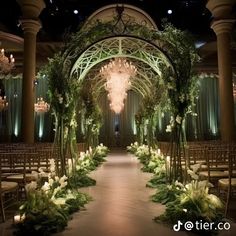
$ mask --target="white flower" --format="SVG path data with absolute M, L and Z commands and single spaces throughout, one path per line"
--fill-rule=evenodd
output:
M 207 180 L 203 180 L 198 182 L 199 188 L 206 188 L 215 187 Z
M 56 168 L 55 164 L 55 160 L 53 159 L 49 159 L 50 167 L 50 172 L 53 173 L 55 172 L 55 166 Z
M 191 169 L 192 169 L 195 174 L 199 169 L 201 165 L 200 163 L 196 163 L 198 164 L 191 165 Z
M 53 202 L 57 205 L 65 205 L 66 199 L 64 198 L 56 198 L 52 200 L 54 201 Z
M 172 189 L 172 185 L 167 185 L 167 187 L 170 191 Z
M 50 177 L 48 182 L 50 186 L 52 186 L 54 182 L 55 181 L 51 178 Z
M 85 153 L 84 152 L 80 152 L 80 156 L 79 159 L 82 160 L 85 158 Z
M 69 193 L 66 195 L 66 199 L 76 199 L 76 197 L 73 193 Z
M 176 117 L 176 122 L 179 124 L 181 124 L 182 120 L 182 117 L 178 115 Z
M 197 180 L 199 179 L 199 176 L 193 171 L 189 169 L 188 168 L 187 172 L 191 177 L 192 179 Z
M 71 173 L 72 171 L 73 166 L 72 163 L 72 159 L 68 159 L 68 172 Z
M 187 212 L 187 209 L 183 209 L 184 212 Z
M 55 188 L 53 192 L 52 198 L 50 199 L 55 199 L 56 194 L 61 190 L 61 187 L 59 186 Z
M 21 214 L 21 221 L 23 222 L 24 221 L 26 217 L 25 212 L 22 216 Z
M 37 186 L 37 182 L 35 181 L 31 181 L 31 183 L 27 184 L 26 184 L 25 188 L 26 192 L 28 192 L 36 190 Z
M 44 192 L 48 192 L 46 191 L 50 190 L 50 186 L 48 182 L 45 182 L 43 186 L 41 188 Z
M 175 182 L 175 186 L 177 187 L 184 188 L 184 185 L 180 182 L 177 180 Z
M 223 206 L 222 202 L 221 201 L 217 196 L 213 194 L 209 194 L 208 197 L 208 198 L 213 205 L 217 208 L 222 208 Z
M 62 175 L 64 176 L 60 178 L 59 183 L 63 183 L 64 182 L 68 179 L 66 175 Z
M 63 187 L 67 186 L 68 183 L 67 182 L 63 182 L 62 184 L 61 182 L 61 186 L 60 184 L 61 188 L 65 188 Z
M 171 125 L 167 125 L 166 130 L 166 132 L 172 132 L 172 128 Z
M 179 97 L 180 102 L 182 102 L 183 103 L 185 99 L 185 95 L 183 94 L 182 93 Z
M 64 188 L 67 184 L 66 180 L 69 179 L 64 175 L 65 176 L 61 177 L 59 181 L 61 189 L 62 188 Z
M 54 177 L 54 178 L 57 183 L 59 181 L 59 177 L 57 176 Z
M 73 118 L 70 122 L 70 126 L 76 127 L 77 125 L 77 123 Z

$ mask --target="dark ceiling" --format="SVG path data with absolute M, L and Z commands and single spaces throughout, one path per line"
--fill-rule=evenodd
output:
M 105 5 L 115 3 L 127 3 L 139 7 L 145 11 L 155 20 L 156 24 L 160 26 L 160 24 L 163 18 L 167 18 L 169 22 L 173 23 L 178 28 L 183 29 L 187 29 L 195 35 L 200 36 L 212 34 L 210 27 L 211 15 L 209 11 L 205 8 L 206 0 L 125 0 L 121 1 L 117 0 L 45 0 L 46 7 L 42 12 L 40 16 L 43 27 L 39 34 L 39 40 L 44 41 L 59 41 L 62 39 L 64 32 L 74 32 L 83 21 L 95 10 Z M 2 0 L 0 11 L 0 22 L 7 27 L 9 31 L 22 36 L 22 31 L 19 23 L 19 19 L 21 15 L 21 11 L 20 8 L 15 0 Z M 172 10 L 172 14 L 166 13 L 170 9 Z M 74 14 L 74 10 L 78 10 L 78 14 Z

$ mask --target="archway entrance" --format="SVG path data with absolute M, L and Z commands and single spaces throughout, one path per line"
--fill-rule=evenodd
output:
M 77 122 L 76 122 L 78 111 L 82 121 L 81 128 L 84 132 L 82 138 L 85 143 L 87 149 L 90 146 L 94 147 L 98 144 L 102 121 L 102 112 L 98 102 L 101 97 L 105 92 L 104 88 L 105 80 L 101 76 L 100 69 L 109 62 L 112 58 L 125 59 L 129 60 L 137 69 L 135 77 L 130 82 L 130 90 L 139 95 L 142 101 L 139 105 L 139 109 L 135 116 L 135 121 L 137 125 L 137 134 L 138 140 L 141 144 L 145 141 L 149 147 L 154 146 L 155 116 L 158 107 L 168 107 L 173 117 L 171 121 L 170 127 L 173 131 L 174 140 L 177 144 L 176 153 L 181 153 L 179 149 L 179 145 L 183 137 L 182 126 L 186 112 L 191 111 L 191 106 L 194 100 L 195 84 L 192 75 L 192 65 L 196 62 L 198 58 L 195 53 L 195 48 L 188 34 L 176 29 L 169 25 L 165 25 L 164 30 L 159 32 L 154 26 L 147 25 L 128 19 L 123 13 L 124 9 L 119 7 L 116 10 L 117 15 L 113 20 L 104 22 L 98 21 L 88 23 L 79 31 L 75 34 L 71 36 L 64 49 L 60 54 L 56 55 L 49 65 L 50 88 L 52 104 L 56 120 L 56 138 L 61 147 L 61 157 L 65 158 L 64 154 L 68 146 L 73 149 L 72 143 L 75 142 L 75 135 L 77 131 Z M 112 128 L 108 126 L 108 130 L 115 133 L 120 130 L 121 121 L 115 116 Z M 119 139 L 111 142 L 112 145 L 119 144 Z M 69 151 L 72 155 L 77 152 Z M 133 114 L 130 118 L 134 120 Z M 126 131 L 131 130 L 130 126 Z M 129 136 L 129 133 L 123 137 Z M 109 140 L 112 138 L 108 135 Z
M 99 138 L 99 141 L 109 146 L 126 146 L 133 141 L 136 134 L 135 119 L 135 114 L 137 113 L 141 99 L 152 94 L 152 88 L 153 84 L 158 85 L 160 90 L 162 90 L 162 96 L 159 98 L 164 100 L 167 95 L 164 91 L 166 91 L 165 85 L 162 79 L 162 73 L 161 68 L 172 68 L 171 62 L 161 49 L 155 44 L 135 36 L 112 36 L 96 42 L 89 47 L 82 53 L 78 57 L 75 62 L 70 73 L 72 78 L 73 77 L 79 80 L 85 80 L 86 88 L 91 86 L 91 90 L 95 97 L 100 101 L 99 105 L 102 111 L 103 121 Z M 131 86 L 124 110 L 118 115 L 110 111 L 106 97 L 104 87 L 105 81 L 100 74 L 99 71 L 102 65 L 106 64 L 112 58 L 118 58 L 126 58 L 131 61 L 137 69 L 137 74 L 131 81 Z

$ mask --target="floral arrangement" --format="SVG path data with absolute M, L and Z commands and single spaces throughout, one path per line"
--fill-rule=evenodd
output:
M 127 146 L 127 151 L 131 153 L 131 154 L 135 154 L 139 146 L 138 142 L 133 142 L 135 143 L 131 143 L 130 146 Z
M 80 153 L 76 159 L 73 159 L 74 162 L 72 166 L 72 159 L 69 160 L 69 185 L 74 188 L 92 186 L 96 184 L 96 181 L 87 175 L 92 171 L 95 170 L 99 165 L 105 161 L 105 157 L 108 153 L 109 151 L 107 147 L 102 144 L 101 144 L 94 148 L 90 147 L 88 148 L 90 149 L 85 152 L 80 152 Z
M 142 145 L 138 147 L 136 152 L 135 153 L 136 157 L 137 156 L 141 163 L 146 163 L 150 158 L 150 150 L 148 146 L 143 144 L 144 145 Z
M 156 193 L 151 197 L 152 201 L 166 205 L 166 209 L 164 213 L 154 219 L 157 222 L 162 222 L 174 225 L 180 220 L 183 224 L 188 221 L 192 221 L 193 222 L 202 220 L 204 222 L 217 222 L 222 219 L 222 211 L 223 205 L 220 199 L 216 195 L 209 193 L 209 188 L 214 186 L 206 180 L 199 180 L 198 171 L 200 167 L 200 164 L 191 165 L 191 169 L 186 169 L 191 181 L 184 183 L 177 181 L 170 183 L 167 182 L 166 175 L 170 168 L 169 158 L 163 156 L 159 151 L 151 150 L 152 155 L 150 156 L 148 151 L 148 147 L 144 145 L 139 146 L 137 144 L 132 144 L 126 149 L 133 151 L 144 165 L 143 170 L 150 170 L 154 175 L 147 185 L 149 187 L 158 188 Z
M 158 174 L 166 172 L 165 171 L 165 161 L 164 156 L 165 155 L 161 154 L 160 149 L 154 150 L 155 149 L 151 149 L 150 153 L 151 153 L 150 157 L 143 166 L 142 169 L 145 172 L 154 173 L 154 174 L 158 173 Z
M 191 167 L 188 172 L 192 179 L 189 183 L 185 184 L 176 181 L 173 185 L 167 185 L 166 188 L 161 189 L 155 196 L 155 200 L 164 204 L 166 204 L 166 209 L 165 213 L 155 218 L 156 221 L 160 221 L 168 223 L 173 224 L 177 223 L 179 219 L 182 223 L 189 221 L 193 222 L 202 220 L 204 222 L 217 222 L 223 218 L 222 211 L 223 205 L 220 199 L 215 195 L 209 193 L 209 188 L 214 186 L 206 180 L 200 180 L 197 171 L 200 164 L 196 164 Z
M 33 181 L 25 186 L 26 196 L 26 200 L 19 208 L 20 220 L 19 222 L 15 222 L 16 232 L 17 235 L 27 235 L 31 234 L 42 235 L 48 235 L 52 233 L 58 232 L 64 229 L 67 225 L 69 219 L 69 215 L 74 212 L 78 210 L 86 204 L 90 199 L 86 194 L 83 194 L 74 189 L 69 189 L 67 180 L 69 179 L 66 176 L 60 177 L 57 176 L 55 170 L 55 164 L 53 158 L 50 161 L 50 173 L 47 174 L 48 181 L 44 181 L 46 174 L 42 169 L 39 170 L 38 179 L 37 181 Z

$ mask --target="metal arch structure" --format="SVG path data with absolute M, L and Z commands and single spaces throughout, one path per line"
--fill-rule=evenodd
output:
M 133 59 L 145 63 L 151 67 L 154 72 L 158 74 L 160 79 L 162 73 L 159 66 L 164 64 L 168 67 L 171 67 L 174 75 L 174 69 L 172 65 L 171 61 L 168 57 L 156 44 L 141 38 L 133 36 L 113 36 L 101 40 L 94 43 L 79 55 L 72 68 L 70 73 L 70 77 L 76 78 L 79 80 L 83 80 L 92 68 L 98 64 L 106 60 L 116 57 L 124 57 Z

